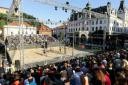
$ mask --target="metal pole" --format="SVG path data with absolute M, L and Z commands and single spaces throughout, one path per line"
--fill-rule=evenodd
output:
M 65 23 L 65 27 L 64 31 L 65 29 L 64 38 L 65 36 L 64 43 L 64 54 L 66 54 L 66 25 Z
M 72 45 L 73 43 L 72 52 L 72 57 L 74 57 L 74 33 L 73 31 L 73 35 L 72 38 L 73 36 Z
M 72 37 L 73 38 L 72 41 L 72 56 L 74 59 L 74 35 L 75 27 L 73 31 L 72 29 L 73 32 Z M 75 12 L 73 10 L 73 17 L 74 27 L 75 25 L 75 13 L 74 15 Z
M 59 43 L 59 51 L 61 54 L 61 40 L 62 34 L 60 34 Z
M 118 49 L 118 36 L 117 34 L 116 41 L 116 52 Z
M 19 46 L 20 58 L 20 64 L 22 62 L 22 58 L 21 47 L 21 4 L 19 4 Z
M 106 44 L 106 33 L 107 29 L 106 27 L 103 31 L 103 50 L 105 50 Z M 108 23 L 108 29 L 109 27 L 109 21 L 110 23 L 109 17 L 111 16 L 107 15 Z
M 105 29 L 107 28 L 105 28 L 103 34 L 104 32 L 103 41 L 103 50 L 105 50 L 106 44 L 106 30 Z
M 24 39 L 23 34 L 21 34 L 21 36 L 22 40 L 21 38 L 22 42 L 21 45 L 22 43 L 21 47 L 22 46 L 21 52 L 22 50 L 22 63 L 24 67 Z M 24 23 L 23 16 L 23 12 L 21 12 L 22 19 L 20 20 L 22 21 L 21 25 L 22 29 L 22 33 L 23 33 L 23 21 Z M 21 2 L 21 4 L 22 4 L 22 3 Z

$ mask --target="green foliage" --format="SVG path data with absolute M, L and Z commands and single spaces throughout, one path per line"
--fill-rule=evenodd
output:
M 25 13 L 23 13 L 23 18 L 31 19 L 35 19 L 35 20 L 37 19 L 33 16 Z
M 7 22 L 3 20 L 1 20 L 0 23 L 0 28 L 4 28 L 2 27 L 7 24 Z
M 23 18 L 29 19 L 33 19 L 32 20 L 28 21 L 27 22 L 32 25 L 35 26 L 41 26 L 41 23 L 37 21 L 35 17 L 31 15 L 24 13 L 23 14 Z
M 41 26 L 41 23 L 36 21 L 36 18 L 34 16 L 24 13 L 23 14 L 23 18 L 29 19 L 33 19 L 29 21 L 26 22 L 32 25 L 33 26 Z M 12 19 L 8 19 L 8 21 L 7 20 L 7 14 L 0 13 L 0 27 L 2 27 L 7 24 L 7 22 L 12 22 L 13 20 Z M 13 17 L 19 18 L 18 17 L 18 16 L 13 15 Z
M 0 13 L 0 20 L 7 20 L 7 14 Z
M 0 28 L 4 28 L 2 27 L 7 24 L 7 14 L 0 13 Z

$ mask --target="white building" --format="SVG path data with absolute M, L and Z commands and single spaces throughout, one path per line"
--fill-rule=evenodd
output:
M 19 26 L 18 22 L 13 21 L 13 22 L 9 24 L 4 26 L 3 33 L 4 37 L 8 36 L 21 34 L 26 35 L 30 35 L 38 33 L 37 32 L 37 28 L 32 26 L 25 22 L 24 22 L 22 26 Z
M 58 40 L 60 37 L 64 37 L 65 35 L 66 30 L 66 26 L 62 25 L 54 28 L 53 27 L 53 32 L 54 38 L 55 36 Z
M 83 12 L 76 13 L 71 14 L 70 19 L 69 23 L 68 21 L 67 29 L 68 27 L 67 32 L 67 36 L 70 40 L 72 43 L 73 36 L 73 32 L 74 34 L 75 41 L 77 44 L 78 38 L 80 42 L 78 43 L 83 43 L 88 42 L 90 37 L 89 35 L 99 30 L 102 30 L 104 33 L 106 38 L 106 36 L 118 35 L 123 33 L 128 34 L 128 10 L 125 6 L 124 2 L 126 1 L 122 0 L 120 2 L 120 4 L 118 10 L 112 8 L 111 4 L 109 1 L 106 6 L 99 6 L 101 7 L 91 9 L 90 5 L 88 2 L 85 8 L 84 7 Z M 90 10 L 101 14 L 104 16 L 101 16 L 89 13 L 84 13 L 84 11 L 87 11 L 85 10 Z M 87 40 L 84 42 L 83 41 L 83 40 Z M 96 35 L 100 35 L 99 33 Z M 85 38 L 83 39 L 80 38 Z M 94 35 L 93 37 L 95 37 Z

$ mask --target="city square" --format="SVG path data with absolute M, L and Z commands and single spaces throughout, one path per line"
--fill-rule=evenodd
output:
M 0 85 L 127 85 L 128 83 L 128 1 L 126 0 L 90 0 L 4 0 L 0 2 Z

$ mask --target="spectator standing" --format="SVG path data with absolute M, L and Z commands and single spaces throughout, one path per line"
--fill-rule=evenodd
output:
M 78 65 L 75 69 L 75 73 L 74 73 L 72 78 L 71 81 L 71 85 L 82 85 L 81 78 L 81 77 L 83 73 L 80 69 L 80 67 Z
M 24 84 L 25 85 L 37 85 L 34 77 L 33 78 L 30 72 L 29 73 L 28 71 L 27 76 L 29 78 L 25 79 Z

